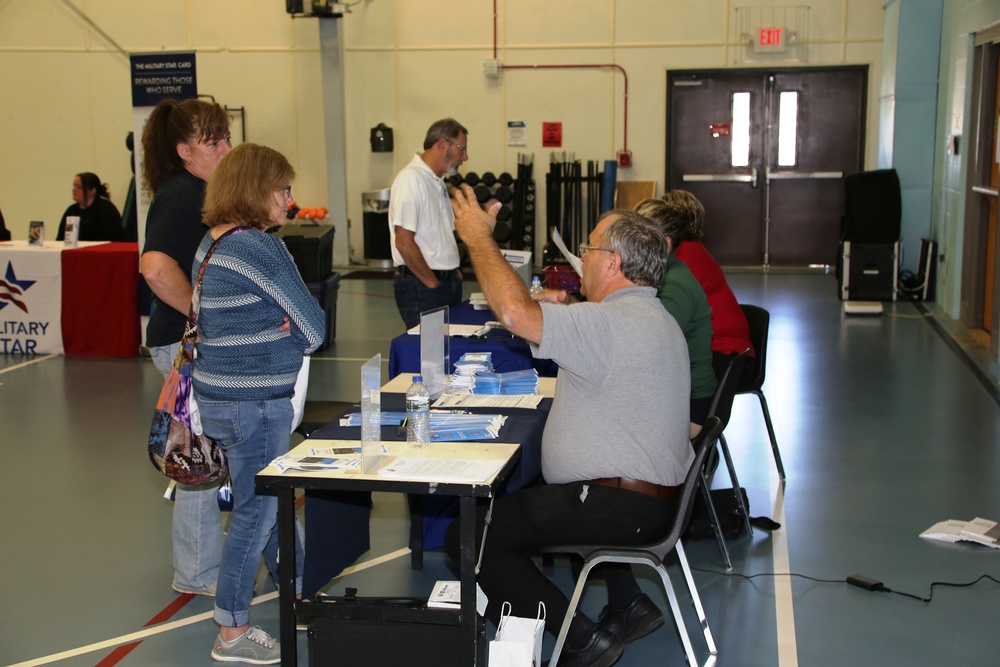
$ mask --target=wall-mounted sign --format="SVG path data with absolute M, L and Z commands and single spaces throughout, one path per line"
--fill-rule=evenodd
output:
M 520 147 L 527 146 L 527 142 L 526 121 L 507 121 L 507 145 L 510 146 Z
M 149 54 L 130 54 L 132 81 L 132 89 L 133 107 L 151 107 L 168 98 L 179 100 L 197 97 L 197 88 L 194 52 L 162 52 Z
M 757 32 L 757 39 L 754 45 L 756 53 L 780 53 L 785 51 L 785 44 L 788 33 L 784 27 L 761 27 Z
M 542 122 L 542 143 L 543 147 L 550 147 L 557 148 L 562 146 L 562 122 Z
M 727 122 L 725 123 L 710 123 L 710 133 L 713 138 L 726 137 L 731 135 L 731 124 Z
M 195 52 L 130 53 L 130 70 L 133 108 L 134 164 L 135 173 L 140 173 L 143 157 L 142 143 L 137 139 L 142 136 L 145 124 L 154 107 L 165 99 L 183 100 L 198 97 Z M 137 238 L 139 247 L 143 247 L 147 214 L 152 197 L 147 188 L 141 186 L 141 179 L 137 179 L 135 195 L 137 218 Z

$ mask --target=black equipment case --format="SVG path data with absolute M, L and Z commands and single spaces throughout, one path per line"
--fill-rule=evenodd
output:
M 425 601 L 413 598 L 357 598 L 351 588 L 345 597 L 319 597 L 309 601 L 308 612 L 311 617 L 308 634 L 310 667 L 399 667 L 460 667 L 461 629 L 458 610 L 426 608 Z M 485 632 L 481 617 L 478 621 L 480 656 L 476 663 L 485 664 Z
M 321 351 L 328 347 L 336 338 L 336 315 L 337 301 L 341 277 L 340 272 L 335 272 L 316 282 L 306 282 L 306 287 L 317 300 L 324 312 L 326 324 L 326 335 L 324 341 L 316 351 Z
M 898 266 L 899 242 L 891 243 L 854 243 L 845 240 L 841 245 L 839 261 L 840 300 L 896 301 L 898 286 Z
M 324 280 L 332 273 L 334 229 L 333 225 L 287 223 L 276 232 L 283 240 L 294 260 L 305 283 L 316 283 Z

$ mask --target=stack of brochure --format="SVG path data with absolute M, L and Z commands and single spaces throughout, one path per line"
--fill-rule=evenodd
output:
M 461 586 L 459 581 L 451 581 L 439 580 L 436 583 L 427 602 L 427 607 L 434 608 L 459 609 L 461 604 Z M 477 610 L 480 615 L 484 615 L 488 604 L 488 599 L 477 582 L 476 588 L 477 592 Z
M 492 372 L 493 369 L 490 352 L 483 352 L 479 353 L 464 353 L 461 358 L 455 362 L 455 371 L 451 378 L 450 385 L 452 389 L 461 390 L 469 390 L 472 385 L 474 376 L 479 373 L 486 372 Z
M 513 395 L 536 394 L 538 386 L 538 375 L 536 369 L 526 369 L 528 370 L 513 371 L 505 373 L 496 373 L 488 372 L 478 373 L 472 377 L 472 385 L 468 390 L 474 394 L 496 394 Z
M 381 411 L 380 422 L 381 426 L 397 426 L 403 423 L 406 416 L 405 412 Z M 354 427 L 361 426 L 362 422 L 362 417 L 361 413 L 351 413 L 341 417 L 339 421 L 341 426 Z
M 970 521 L 956 520 L 950 520 L 939 522 L 920 534 L 921 538 L 947 542 L 968 541 L 977 543 L 994 548 L 1000 548 L 1000 525 L 995 521 L 978 517 Z
M 475 441 L 496 439 L 507 417 L 495 414 L 472 414 L 459 411 L 455 412 L 430 410 L 430 442 L 458 441 Z
M 438 410 L 432 409 L 429 414 L 430 438 L 431 442 L 458 441 L 475 441 L 496 439 L 500 429 L 506 420 L 506 416 L 495 414 L 474 414 L 461 410 Z M 382 412 L 382 426 L 399 426 L 405 423 L 405 413 L 397 412 Z M 361 425 L 361 413 L 352 413 L 340 418 L 341 426 L 357 427 Z
M 489 310 L 489 305 L 484 294 L 481 292 L 475 292 L 470 295 L 470 303 L 475 310 Z
M 310 448 L 305 456 L 286 454 L 278 457 L 270 463 L 282 473 L 290 469 L 306 471 L 320 471 L 360 469 L 361 459 L 361 446 L 346 446 L 318 448 Z M 387 453 L 387 448 L 382 444 L 382 454 Z

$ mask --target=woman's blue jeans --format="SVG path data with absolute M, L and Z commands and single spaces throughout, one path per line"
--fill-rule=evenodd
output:
M 222 401 L 197 397 L 205 434 L 218 442 L 226 454 L 231 477 L 234 503 L 227 537 L 224 544 L 216 594 L 215 619 L 221 626 L 238 627 L 248 623 L 254 585 L 262 554 L 276 582 L 278 565 L 277 498 L 271 495 L 260 495 L 255 492 L 254 476 L 274 459 L 288 452 L 293 409 L 289 398 L 255 401 Z M 297 587 L 301 587 L 302 557 L 301 537 L 296 534 L 296 559 Z
M 173 565 L 174 573 L 172 587 L 179 592 L 202 594 L 210 592 L 215 588 L 223 549 L 223 523 L 218 501 L 219 483 L 197 486 L 177 484 L 175 489 L 172 522 Z M 150 348 L 151 358 L 158 370 L 166 377 L 175 359 L 180 342 L 169 345 Z

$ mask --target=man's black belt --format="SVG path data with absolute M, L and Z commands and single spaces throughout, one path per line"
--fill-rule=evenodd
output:
M 457 269 L 452 269 L 450 270 L 432 270 L 432 273 L 436 276 L 439 281 L 449 280 L 457 276 Z M 404 265 L 400 265 L 396 267 L 396 272 L 401 275 L 416 275 Z

